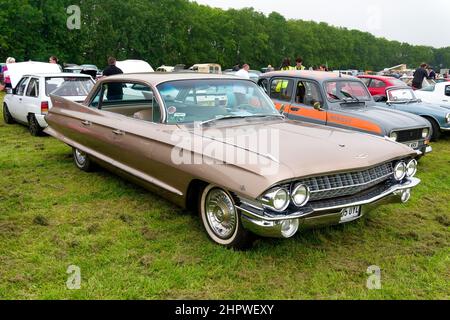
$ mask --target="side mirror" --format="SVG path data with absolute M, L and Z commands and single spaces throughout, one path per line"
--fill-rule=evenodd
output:
M 282 104 L 280 110 L 279 109 L 280 114 L 282 114 L 283 115 L 285 111 L 286 108 L 284 104 Z
M 6 94 L 14 94 L 14 92 L 12 88 L 7 88 L 6 90 Z
M 320 111 L 324 111 L 320 102 L 315 102 L 313 106 L 315 110 Z

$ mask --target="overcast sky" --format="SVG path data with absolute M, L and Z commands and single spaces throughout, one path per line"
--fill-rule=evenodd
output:
M 274 11 L 278 12 L 287 18 L 310 20 L 318 22 L 326 22 L 330 24 L 369 32 L 377 36 L 385 37 L 390 40 L 396 40 L 413 44 L 428 45 L 436 47 L 445 47 L 450 46 L 450 0 L 444 0 L 314 0 L 194 0 L 199 3 L 226 9 L 235 8 L 252 7 L 256 10 L 267 14 Z

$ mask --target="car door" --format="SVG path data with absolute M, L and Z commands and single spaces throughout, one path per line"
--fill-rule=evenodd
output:
M 24 121 L 28 121 L 28 114 L 40 114 L 40 109 L 39 86 L 39 79 L 35 77 L 31 77 L 29 81 L 24 95 L 22 99 L 22 106 L 19 120 Z
M 269 90 L 269 95 L 278 110 L 283 112 L 286 116 L 289 116 L 289 108 L 293 99 L 295 79 L 291 78 L 278 77 L 270 79 Z
M 321 93 L 319 85 L 315 82 L 302 79 L 298 79 L 295 83 L 295 94 L 293 100 L 288 110 L 290 119 L 311 122 L 321 124 L 326 124 L 327 120 L 327 113 L 324 104 L 324 100 Z M 322 110 L 315 109 L 318 103 Z
M 13 93 L 8 101 L 8 108 L 10 113 L 13 117 L 15 119 L 19 121 L 25 122 L 26 121 L 26 117 L 25 116 L 25 121 L 23 116 L 25 112 L 24 110 L 23 99 L 29 79 L 29 77 L 23 77 L 19 82 L 16 87 Z

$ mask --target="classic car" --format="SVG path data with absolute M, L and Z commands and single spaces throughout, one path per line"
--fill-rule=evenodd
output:
M 397 87 L 408 86 L 404 82 L 396 78 L 387 76 L 366 75 L 362 75 L 357 77 L 365 83 L 369 91 L 372 96 L 386 96 L 386 88 L 395 86 Z
M 222 70 L 221 65 L 213 63 L 207 63 L 203 64 L 196 64 L 189 68 L 189 70 L 201 73 L 221 74 L 222 72 Z
M 425 102 L 437 104 L 444 106 L 450 106 L 450 82 L 440 82 L 442 83 L 437 83 L 424 88 L 420 90 L 415 91 L 417 98 L 418 98 Z
M 54 106 L 46 117 L 49 126 L 45 132 L 72 147 L 75 165 L 81 170 L 90 171 L 95 162 L 159 194 L 180 206 L 197 212 L 209 238 L 217 244 L 238 249 L 248 248 L 256 235 L 268 237 L 291 238 L 302 228 L 324 225 L 341 224 L 356 220 L 384 202 L 407 202 L 411 196 L 411 190 L 421 182 L 415 176 L 417 169 L 416 153 L 410 148 L 386 138 L 312 124 L 302 124 L 287 119 L 279 113 L 267 95 L 252 81 L 231 76 L 193 73 L 151 73 L 146 74 L 119 75 L 101 79 L 83 103 L 52 96 Z M 219 97 L 214 105 L 210 105 L 211 97 Z
M 425 103 L 416 97 L 415 92 L 412 88 L 401 86 L 403 87 L 391 87 L 386 89 L 386 94 L 382 96 L 375 96 L 374 98 L 378 105 L 391 109 L 409 112 L 421 116 L 430 122 L 432 126 L 432 139 L 435 140 L 439 138 L 442 132 L 446 131 L 450 131 L 450 106 L 446 107 L 435 104 Z
M 44 118 L 48 111 L 52 106 L 50 98 L 50 94 L 62 96 L 69 100 L 83 102 L 95 84 L 93 80 L 89 75 L 64 73 L 46 74 L 39 73 L 24 75 L 15 87 L 7 90 L 7 94 L 4 98 L 3 111 L 4 122 L 8 124 L 12 124 L 16 122 L 27 125 L 32 136 L 41 136 L 43 129 L 48 126 Z
M 118 61 L 116 62 L 116 66 L 122 70 L 125 74 L 135 73 L 148 72 L 154 72 L 154 70 L 151 65 L 147 62 L 142 60 L 125 60 L 123 61 Z
M 333 73 L 316 71 L 282 71 L 263 74 L 258 83 L 266 92 L 275 103 L 278 109 L 290 119 L 321 124 L 331 126 L 345 128 L 390 138 L 396 141 L 407 145 L 414 149 L 421 156 L 432 151 L 429 141 L 431 136 L 431 126 L 429 122 L 419 116 L 395 110 L 390 110 L 377 106 L 364 83 L 357 78 L 343 75 L 339 76 Z

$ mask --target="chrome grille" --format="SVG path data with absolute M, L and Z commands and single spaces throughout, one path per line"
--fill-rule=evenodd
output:
M 422 133 L 423 129 L 416 129 L 412 130 L 408 130 L 400 131 L 396 132 L 398 136 L 397 141 L 398 142 L 407 142 L 419 140 L 422 140 Z
M 363 171 L 339 174 L 312 178 L 300 181 L 302 183 L 310 187 L 311 194 L 310 201 L 315 201 L 353 195 L 368 189 L 388 179 L 393 173 L 393 163 L 388 163 Z

